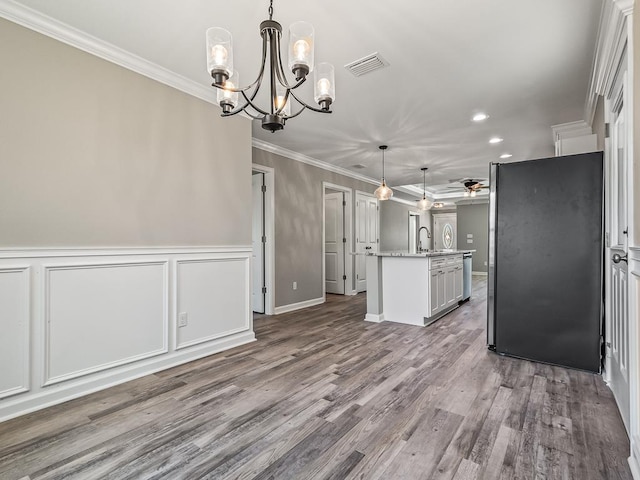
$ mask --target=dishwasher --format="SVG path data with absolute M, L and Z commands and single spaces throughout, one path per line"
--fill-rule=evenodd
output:
M 461 302 L 468 301 L 471 295 L 472 285 L 472 253 L 463 253 L 463 296 Z

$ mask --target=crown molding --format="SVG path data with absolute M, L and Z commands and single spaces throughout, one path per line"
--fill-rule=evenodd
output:
M 308 156 L 279 146 L 256 138 L 252 138 L 252 146 L 255 148 L 282 156 L 290 159 L 345 176 L 374 185 L 378 185 L 379 181 L 369 177 L 355 173 L 341 167 L 335 166 Z
M 608 94 L 614 82 L 617 71 L 618 64 L 625 50 L 627 42 L 627 19 L 633 12 L 634 0 L 605 0 L 602 9 L 592 70 L 584 111 L 584 116 L 588 124 L 592 125 L 595 113 L 598 96 Z
M 399 203 L 416 208 L 417 208 L 416 201 L 412 201 L 400 198 L 393 196 L 395 197 L 391 197 L 389 200 Z
M 272 153 L 309 165 L 354 179 L 374 185 L 379 185 L 380 181 L 351 171 L 316 159 L 308 156 L 279 146 L 256 138 L 252 138 L 252 147 L 271 153 Z M 414 196 L 416 192 L 412 190 L 411 186 L 397 186 L 392 189 Z M 392 196 L 392 200 L 414 204 L 409 200 L 399 199 Z
M 215 97 L 207 86 L 202 85 L 167 69 L 90 35 L 66 24 L 11 0 L 0 0 L 0 17 L 86 52 L 154 80 L 212 104 L 216 104 Z
M 561 124 L 553 125 L 551 127 L 554 143 L 560 140 L 593 134 L 591 125 L 581 119 L 580 121 L 570 122 Z

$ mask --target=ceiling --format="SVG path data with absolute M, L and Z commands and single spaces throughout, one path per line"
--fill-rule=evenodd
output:
M 330 116 L 307 111 L 289 122 L 282 132 L 271 133 L 261 129 L 259 122 L 254 122 L 253 136 L 259 140 L 377 180 L 381 174 L 380 144 L 386 144 L 386 182 L 392 187 L 413 184 L 422 189 L 422 167 L 428 167 L 427 186 L 435 198 L 452 196 L 449 181 L 464 178 L 487 179 L 489 162 L 522 160 L 553 155 L 551 125 L 583 120 L 596 43 L 598 26 L 603 0 L 405 0 L 386 2 L 331 0 L 316 1 L 274 0 L 274 18 L 287 30 L 292 21 L 307 20 L 315 26 L 316 62 L 331 62 L 336 68 L 336 99 Z M 244 86 L 252 81 L 258 72 L 261 46 L 258 26 L 267 16 L 268 0 L 180 0 L 21 0 L 17 2 L 163 67 L 203 86 L 212 83 L 206 71 L 205 32 L 209 26 L 221 26 L 232 32 L 234 40 L 234 63 Z M 377 51 L 390 66 L 356 78 L 343 66 Z M 471 122 L 471 117 L 480 110 L 490 116 L 482 123 Z M 302 97 L 313 104 L 312 82 L 308 84 Z M 494 146 L 487 142 L 494 135 L 505 140 Z M 498 160 L 502 153 L 514 155 L 508 160 Z

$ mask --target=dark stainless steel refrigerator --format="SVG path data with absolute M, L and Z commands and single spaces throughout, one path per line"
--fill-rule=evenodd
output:
M 491 165 L 490 174 L 488 309 L 488 346 L 497 353 L 542 362 L 596 372 L 600 371 L 603 297 L 603 152 Z

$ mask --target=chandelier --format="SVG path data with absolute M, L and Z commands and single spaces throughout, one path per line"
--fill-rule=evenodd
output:
M 432 205 L 430 201 L 426 198 L 426 172 L 428 169 L 428 167 L 423 167 L 421 169 L 423 173 L 423 195 L 422 199 L 417 202 L 417 207 L 424 211 L 425 211 L 430 209 Z
M 314 30 L 311 24 L 301 21 L 293 23 L 289 30 L 288 66 L 295 77 L 295 82 L 289 82 L 285 75 L 280 51 L 282 32 L 281 24 L 273 19 L 273 0 L 271 0 L 268 11 L 269 19 L 260 23 L 260 34 L 262 38 L 262 62 L 256 81 L 245 87 L 240 87 L 239 76 L 233 69 L 232 35 L 224 28 L 212 27 L 207 30 L 207 68 L 213 79 L 213 87 L 217 88 L 217 101 L 221 107 L 223 117 L 230 116 L 243 112 L 253 119 L 261 120 L 262 128 L 274 132 L 283 129 L 286 121 L 299 115 L 306 109 L 321 113 L 331 113 L 330 106 L 335 99 L 335 76 L 334 67 L 328 63 L 315 64 L 314 81 L 314 99 L 319 108 L 310 105 L 304 102 L 294 91 L 305 82 L 308 74 L 314 71 Z M 268 82 L 270 87 L 268 106 L 258 106 L 255 100 L 268 67 Z M 291 114 L 292 100 L 296 101 L 298 109 Z M 241 95 L 243 102 L 238 102 Z

